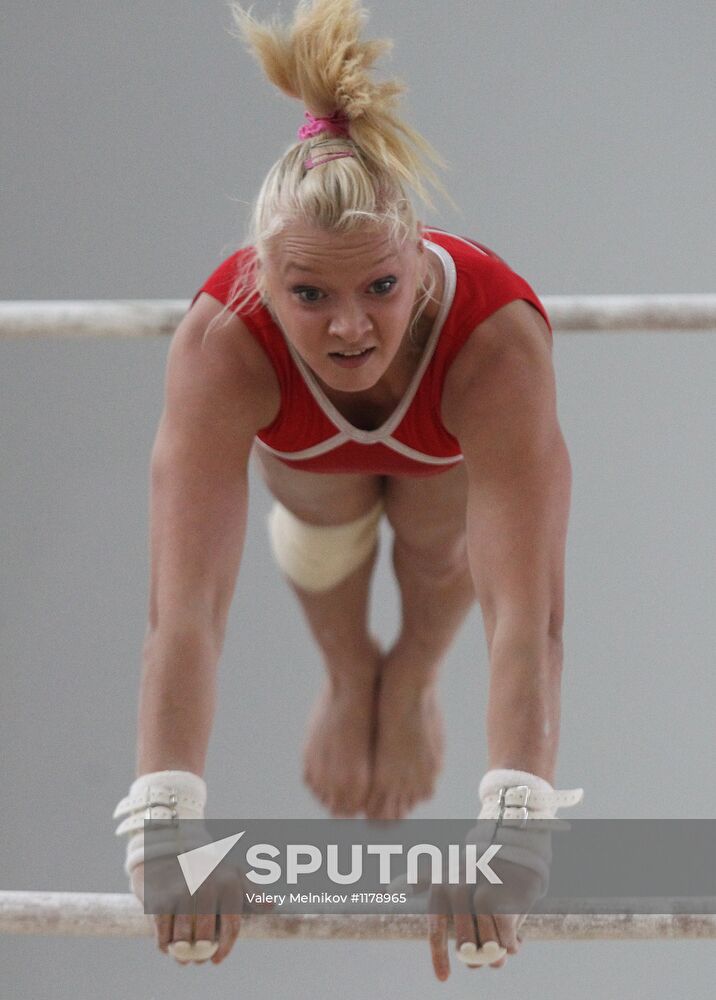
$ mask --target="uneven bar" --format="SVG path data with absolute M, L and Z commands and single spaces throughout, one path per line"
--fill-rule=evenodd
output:
M 118 300 L 74 301 L 70 300 L 0 301 L 0 339 L 31 338 L 141 337 L 171 335 L 187 311 L 190 303 L 183 300 Z M 556 331 L 571 332 L 665 330 L 676 331 L 716 330 L 716 294 L 643 294 L 645 295 L 540 296 Z
M 25 891 L 0 891 L 0 934 L 130 937 L 153 936 L 154 918 L 143 913 L 141 903 L 131 894 Z M 599 940 L 716 939 L 716 913 L 682 913 L 678 900 L 669 900 L 669 909 L 677 912 L 641 914 L 637 913 L 599 913 L 531 914 L 524 921 L 519 934 L 532 940 Z M 427 937 L 427 918 L 422 915 L 343 915 L 252 914 L 242 917 L 241 939 L 383 940 L 421 940 Z

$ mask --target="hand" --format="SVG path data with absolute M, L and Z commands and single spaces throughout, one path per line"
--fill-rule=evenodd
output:
M 244 890 L 248 887 L 241 869 L 228 865 L 225 871 L 215 871 L 212 876 L 196 893 L 196 914 L 176 913 L 178 898 L 185 899 L 186 891 L 185 887 L 174 892 L 169 888 L 176 877 L 176 859 L 170 856 L 165 859 L 152 860 L 152 880 L 168 886 L 161 907 L 167 911 L 154 916 L 156 944 L 160 951 L 171 956 L 183 966 L 192 962 L 203 964 L 210 959 L 212 963 L 219 964 L 227 957 L 239 935 L 241 914 L 252 909 L 246 902 Z M 131 879 L 132 889 L 139 900 L 144 904 L 144 863 L 132 870 Z M 256 908 L 262 910 L 273 909 L 272 904 L 264 904 Z
M 448 928 L 451 914 L 455 928 L 456 950 L 459 959 L 470 968 L 479 968 L 486 964 L 495 969 L 504 966 L 508 955 L 517 954 L 522 943 L 519 928 L 537 900 L 545 894 L 544 877 L 530 868 L 505 860 L 491 860 L 490 867 L 502 881 L 501 886 L 481 881 L 476 888 L 471 885 L 434 885 L 431 890 L 428 906 L 428 929 L 432 963 L 437 979 L 444 982 L 451 972 L 448 951 Z

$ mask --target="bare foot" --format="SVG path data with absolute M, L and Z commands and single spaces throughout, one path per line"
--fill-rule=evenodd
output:
M 377 643 L 373 642 L 363 654 L 353 654 L 352 661 L 344 668 L 331 670 L 331 679 L 327 680 L 318 697 L 308 722 L 304 758 L 304 781 L 334 816 L 348 817 L 364 810 L 370 783 L 375 732 L 376 688 L 382 653 Z M 360 656 L 360 664 L 356 663 L 356 656 Z
M 443 766 L 443 724 L 435 689 L 436 665 L 419 662 L 418 656 L 426 656 L 397 643 L 382 662 L 378 695 L 377 730 L 372 784 L 366 807 L 366 815 L 369 819 L 396 820 L 404 818 L 417 803 L 432 796 L 436 779 Z

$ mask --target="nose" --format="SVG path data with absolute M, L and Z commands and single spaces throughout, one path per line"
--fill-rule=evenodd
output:
M 354 305 L 343 308 L 340 312 L 333 316 L 329 325 L 329 334 L 338 338 L 347 345 L 360 344 L 373 329 L 373 324 L 370 318 L 360 307 Z

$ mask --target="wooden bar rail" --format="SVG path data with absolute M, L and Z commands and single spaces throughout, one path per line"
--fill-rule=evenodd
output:
M 20 891 L 0 891 L 0 934 L 130 937 L 153 936 L 154 918 L 143 913 L 141 904 L 132 894 L 110 893 Z M 521 937 L 532 940 L 597 940 L 716 939 L 716 913 L 685 913 L 682 908 L 702 901 L 716 911 L 716 900 L 665 900 L 669 913 L 598 913 L 532 914 L 527 916 L 520 930 Z M 241 939 L 423 940 L 427 935 L 427 918 L 423 915 L 388 915 L 354 914 L 308 915 L 281 913 L 243 916 L 240 934 Z
M 181 300 L 151 300 L 41 301 L 0 301 L 0 339 L 13 339 L 87 337 L 141 337 L 172 334 L 189 307 L 189 302 Z M 647 295 L 540 296 L 557 332 L 631 331 L 677 331 L 716 330 L 716 294 L 663 294 Z

